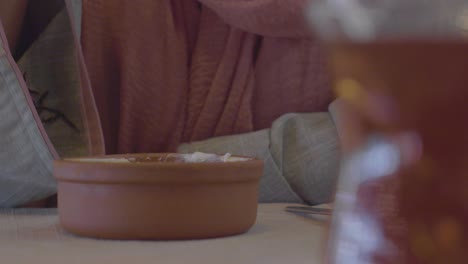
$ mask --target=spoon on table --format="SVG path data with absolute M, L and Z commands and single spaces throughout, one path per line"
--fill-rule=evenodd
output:
M 327 208 L 320 208 L 308 206 L 287 206 L 285 210 L 288 212 L 294 213 L 305 214 L 327 215 L 332 215 L 332 211 L 334 210 Z

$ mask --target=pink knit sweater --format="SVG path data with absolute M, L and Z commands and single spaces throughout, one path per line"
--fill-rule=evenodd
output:
M 180 143 L 201 140 L 210 137 L 243 133 L 269 127 L 274 119 L 287 112 L 308 112 L 325 111 L 332 98 L 324 63 L 324 55 L 308 29 L 303 16 L 306 0 L 175 0 L 83 0 L 83 17 L 82 40 L 85 58 L 102 123 L 108 153 L 173 151 Z

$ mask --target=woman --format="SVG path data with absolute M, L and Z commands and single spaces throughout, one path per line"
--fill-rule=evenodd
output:
M 9 9 L 24 10 L 22 15 L 16 15 L 18 21 L 26 21 L 20 35 L 17 22 L 5 26 L 11 49 L 4 52 L 10 66 L 5 72 L 16 70 L 15 76 L 17 89 L 9 88 L 10 94 L 23 87 L 23 102 L 31 96 L 34 107 L 24 124 L 37 124 L 37 128 L 23 137 L 34 135 L 37 148 L 29 163 L 3 173 L 0 177 L 18 179 L 18 174 L 36 184 L 30 188 L 36 190 L 45 182 L 51 183 L 41 195 L 19 199 L 4 199 L 3 206 L 14 206 L 53 192 L 49 161 L 53 158 L 88 154 L 109 153 L 182 151 L 228 152 L 263 157 L 267 163 L 260 190 L 260 201 L 323 203 L 329 201 L 336 173 L 337 153 L 337 136 L 330 116 L 324 112 L 331 100 L 327 73 L 323 70 L 324 58 L 306 26 L 302 14 L 306 1 L 256 0 L 243 1 L 185 0 L 163 1 L 94 0 L 70 1 L 68 5 L 69 16 L 62 2 L 57 0 L 41 1 L 41 6 L 31 0 L 27 7 L 9 4 L 13 0 L 1 0 Z M 34 166 L 42 152 L 43 178 L 28 176 L 28 172 L 15 171 Z M 71 38 L 73 30 L 81 34 L 85 65 L 78 43 Z M 11 127 L 4 125 L 4 133 L 11 134 Z M 26 83 L 22 84 L 23 78 L 18 72 L 26 73 Z M 23 139 L 17 138 L 7 143 L 13 145 Z M 11 21 L 2 12 L 2 22 Z M 70 17 L 75 28 L 67 22 Z M 19 183 L 13 183 L 20 192 Z M 296 112 L 312 114 L 287 114 Z M 10 152 L 16 154 L 15 147 Z

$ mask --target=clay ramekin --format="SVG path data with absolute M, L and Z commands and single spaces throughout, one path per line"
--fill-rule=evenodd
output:
M 133 162 L 121 163 L 102 160 L 98 162 L 94 159 L 142 158 L 147 157 L 156 158 L 168 154 L 131 154 L 127 155 L 114 155 L 81 159 L 58 160 L 54 162 L 54 175 L 58 182 L 58 209 L 61 226 L 66 230 L 77 235 L 109 239 L 136 239 L 141 240 L 152 239 L 163 240 L 211 238 L 239 234 L 245 232 L 254 224 L 256 219 L 259 181 L 263 172 L 263 161 L 256 159 L 232 162 L 209 162 L 195 163 L 173 162 Z

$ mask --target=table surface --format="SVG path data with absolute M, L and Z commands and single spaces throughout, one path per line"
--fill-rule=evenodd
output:
M 286 204 L 260 204 L 257 222 L 248 233 L 236 236 L 216 239 L 185 241 L 115 241 L 91 239 L 74 236 L 62 230 L 59 226 L 56 209 L 16 209 L 0 210 L 0 255 L 1 263 L 10 264 L 22 263 L 45 264 L 65 263 L 69 264 L 126 263 L 134 264 L 147 263 L 221 263 L 225 264 L 236 263 L 267 263 L 318 264 L 323 253 L 326 218 L 308 218 L 285 212 Z

